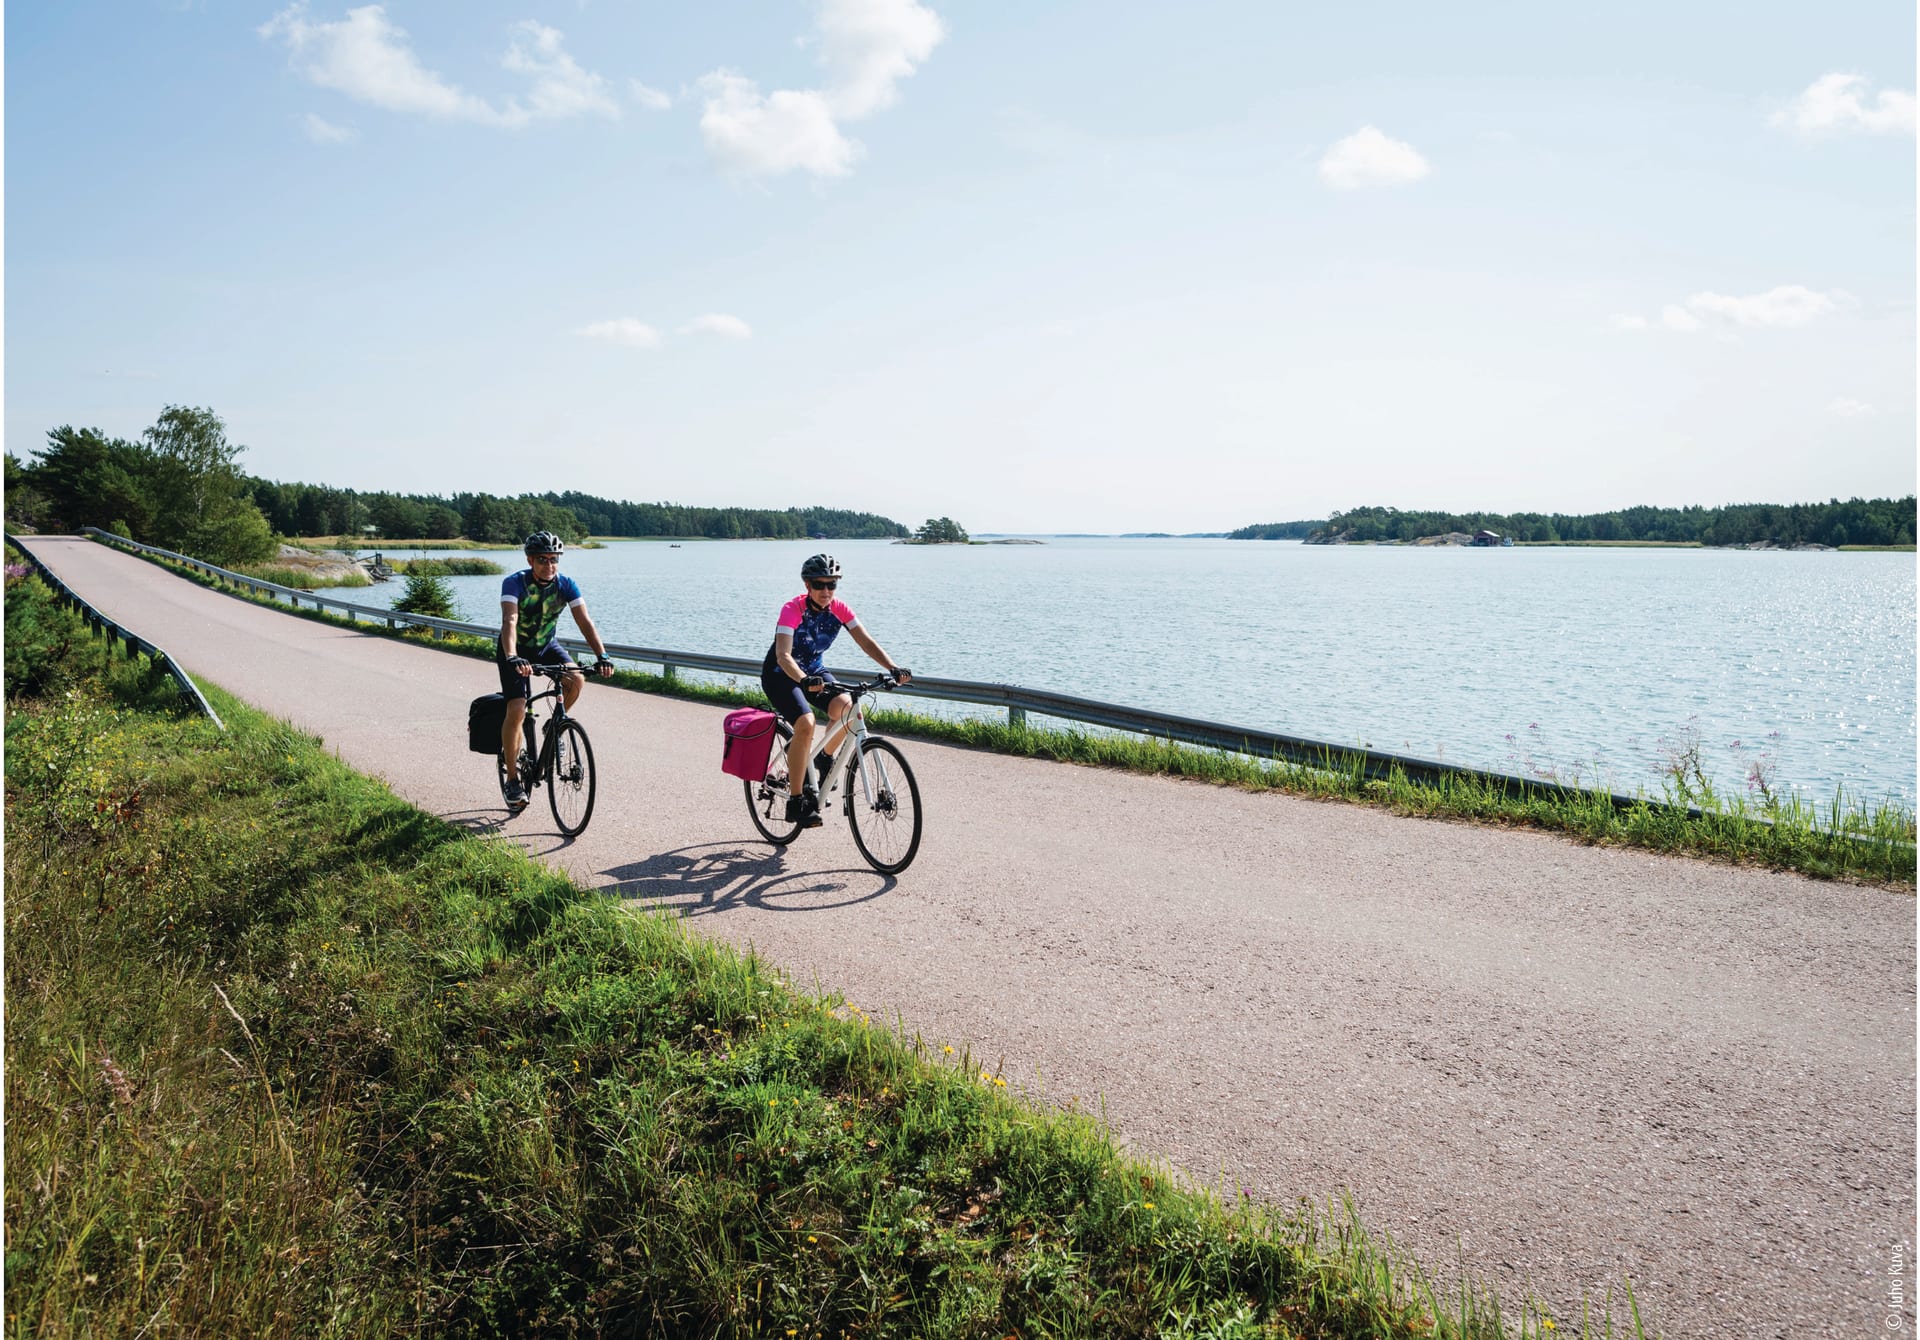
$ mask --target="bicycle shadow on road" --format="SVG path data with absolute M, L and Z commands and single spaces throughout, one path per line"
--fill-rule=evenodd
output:
M 818 912 L 853 906 L 882 896 L 896 888 L 898 880 L 866 869 L 788 871 L 785 852 L 734 843 L 708 843 L 673 850 L 598 872 L 613 882 L 603 887 L 607 893 L 685 917 L 716 915 L 745 908 L 778 912 Z
M 509 816 L 502 809 L 496 808 L 452 811 L 443 813 L 437 817 L 471 836 L 483 838 L 500 835 Z
M 571 846 L 575 840 L 560 833 L 550 823 L 545 827 L 510 831 L 507 826 L 522 815 L 508 813 L 499 807 L 473 810 L 452 811 L 439 815 L 443 820 L 475 838 L 519 843 L 527 849 L 529 855 L 538 858 L 551 856 Z

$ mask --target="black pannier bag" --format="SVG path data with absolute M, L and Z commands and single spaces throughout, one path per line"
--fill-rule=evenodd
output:
M 507 698 L 499 692 L 472 699 L 469 709 L 468 730 L 469 750 L 475 753 L 499 755 Z

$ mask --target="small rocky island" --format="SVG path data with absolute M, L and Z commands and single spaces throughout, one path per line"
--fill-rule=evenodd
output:
M 962 545 L 1037 545 L 1045 542 L 1028 538 L 1005 538 L 990 540 L 973 540 L 964 528 L 950 518 L 941 517 L 927 520 L 910 538 L 895 540 L 895 544 L 924 545 L 957 544 Z

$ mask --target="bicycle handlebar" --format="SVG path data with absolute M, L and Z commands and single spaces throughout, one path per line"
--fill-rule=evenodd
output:
M 557 681 L 568 673 L 577 672 L 590 675 L 597 671 L 599 664 L 606 663 L 606 658 L 601 658 L 591 663 L 576 663 L 570 662 L 557 665 L 551 665 L 529 662 L 529 672 Z
M 857 702 L 860 698 L 877 691 L 890 691 L 898 686 L 898 682 L 891 673 L 883 672 L 866 682 L 846 683 L 831 683 L 827 687 L 831 689 L 838 689 L 847 693 Z

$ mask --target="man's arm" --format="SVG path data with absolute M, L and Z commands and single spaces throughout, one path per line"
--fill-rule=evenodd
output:
M 583 599 L 571 606 L 573 617 L 584 639 L 599 658 L 598 673 L 603 677 L 610 677 L 614 669 L 607 657 L 604 645 L 596 626 L 591 619 Z
M 498 647 L 500 655 L 511 658 L 515 655 L 517 638 L 518 606 L 517 602 L 504 599 L 501 603 L 501 630 Z

